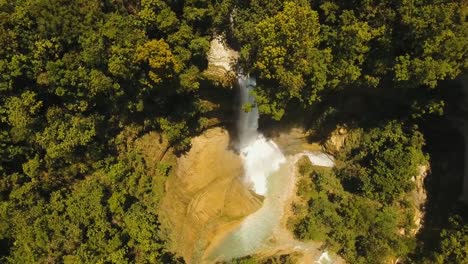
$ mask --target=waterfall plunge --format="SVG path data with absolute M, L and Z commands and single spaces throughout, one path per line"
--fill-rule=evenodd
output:
M 229 233 L 217 247 L 210 254 L 208 263 L 214 263 L 254 254 L 260 249 L 268 246 L 268 239 L 278 227 L 283 213 L 284 204 L 292 186 L 286 187 L 292 183 L 289 178 L 292 173 L 292 167 L 278 147 L 273 141 L 267 139 L 257 131 L 258 127 L 259 112 L 254 103 L 254 99 L 250 92 L 255 86 L 255 79 L 241 75 L 238 79 L 241 105 L 249 104 L 253 106 L 247 113 L 241 108 L 237 125 L 238 133 L 238 147 L 244 168 L 244 181 L 254 192 L 265 197 L 262 207 L 257 211 L 245 218 L 236 229 Z
M 259 115 L 258 109 L 254 104 L 254 99 L 250 92 L 256 84 L 255 79 L 250 77 L 240 76 L 238 80 L 240 91 L 240 102 L 242 107 L 247 104 L 253 105 L 249 112 L 244 111 L 241 107 L 238 124 L 239 148 L 244 165 L 245 173 L 245 181 L 258 195 L 265 195 L 267 191 L 267 179 L 271 174 L 279 169 L 280 165 L 286 161 L 285 157 L 276 144 L 272 141 L 267 139 L 257 131 Z
M 289 232 L 280 225 L 286 203 L 293 193 L 295 181 L 294 177 L 294 167 L 297 160 L 304 155 L 308 156 L 312 163 L 321 166 L 333 166 L 333 160 L 328 156 L 322 153 L 305 152 L 285 157 L 274 141 L 267 139 L 257 131 L 259 114 L 258 109 L 254 104 L 254 99 L 250 92 L 256 85 L 255 79 L 241 75 L 238 79 L 240 91 L 240 105 L 250 104 L 253 106 L 248 113 L 241 109 L 238 122 L 238 145 L 244 168 L 244 180 L 249 187 L 258 194 L 265 197 L 262 207 L 257 211 L 243 219 L 239 226 L 227 234 L 217 246 L 208 254 L 206 263 L 215 263 L 254 254 L 261 250 L 269 249 L 292 248 L 305 254 L 320 252 L 314 246 L 294 239 L 290 236 Z M 316 259 L 320 263 L 326 262 L 328 254 Z

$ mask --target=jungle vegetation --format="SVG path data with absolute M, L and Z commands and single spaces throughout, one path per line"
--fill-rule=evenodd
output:
M 231 46 L 240 50 L 240 67 L 259 79 L 255 95 L 261 114 L 274 120 L 289 119 L 288 113 L 299 111 L 311 121 L 309 128 L 326 135 L 333 124 L 350 126 L 354 138 L 337 158 L 341 162 L 334 171 L 323 171 L 303 164 L 304 186 L 303 195 L 310 200 L 295 231 L 299 238 L 323 240 L 347 260 L 365 263 L 380 262 L 390 255 L 418 262 L 463 263 L 468 259 L 468 220 L 454 210 L 442 221 L 436 232 L 436 241 L 428 251 L 421 240 L 396 233 L 395 228 L 409 229 L 407 195 L 414 187 L 411 182 L 418 166 L 431 160 L 430 153 L 425 152 L 425 134 L 420 125 L 434 117 L 444 117 L 449 100 L 444 97 L 441 83 L 466 74 L 468 66 L 468 47 L 467 2 L 463 0 L 402 0 L 396 1 L 292 0 L 183 0 L 2 0 L 0 8 L 0 263 L 183 263 L 168 250 L 165 232 L 158 218 L 158 205 L 164 193 L 164 182 L 174 166 L 174 157 L 190 148 L 190 138 L 207 128 L 214 111 L 213 105 L 233 103 L 227 100 L 207 99 L 203 90 L 210 89 L 231 98 L 231 90 L 217 86 L 203 75 L 210 41 L 215 34 L 224 34 Z M 145 140 L 157 143 L 153 154 L 145 150 Z M 156 162 L 149 157 L 156 153 L 159 158 Z

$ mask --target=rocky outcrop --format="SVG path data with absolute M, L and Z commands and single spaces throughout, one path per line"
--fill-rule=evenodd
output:
M 227 46 L 224 39 L 220 36 L 216 36 L 210 43 L 210 49 L 207 56 L 208 62 L 208 67 L 204 74 L 205 77 L 223 86 L 228 87 L 232 86 L 233 81 L 236 75 L 232 66 L 236 64 L 238 57 L 238 53 Z
M 342 127 L 338 126 L 330 135 L 327 140 L 324 144 L 324 149 L 329 153 L 335 154 L 335 153 L 339 152 L 344 145 L 348 132 L 348 130 L 344 127 Z
M 421 165 L 419 168 L 419 172 L 417 176 L 412 178 L 413 182 L 415 183 L 415 187 L 411 194 L 412 202 L 413 200 L 414 209 L 415 213 L 413 218 L 414 228 L 411 232 L 412 235 L 416 235 L 422 227 L 422 221 L 424 218 L 425 211 L 425 207 L 427 196 L 426 190 L 424 184 L 425 179 L 427 176 L 429 171 L 429 167 L 425 165 Z
M 241 178 L 243 171 L 241 161 L 238 155 L 228 149 L 229 137 L 228 132 L 220 128 L 214 128 L 207 131 L 202 135 L 192 139 L 192 147 L 189 152 L 178 159 L 175 174 L 168 179 L 166 186 L 166 194 L 161 204 L 160 214 L 163 227 L 167 232 L 170 243 L 170 249 L 183 257 L 187 263 L 199 263 L 204 251 L 213 238 L 227 231 L 245 217 L 260 208 L 262 202 L 260 198 L 250 192 L 244 185 Z
M 319 151 L 323 148 L 316 142 L 309 142 L 308 137 L 309 139 L 310 135 L 304 128 L 300 127 L 293 127 L 286 131 L 282 131 L 278 133 L 270 133 L 266 136 L 273 139 L 280 148 L 285 155 L 291 155 L 306 151 Z

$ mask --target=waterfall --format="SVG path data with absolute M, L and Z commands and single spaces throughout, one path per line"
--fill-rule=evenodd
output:
M 255 106 L 255 102 L 251 92 L 254 88 L 256 84 L 256 82 L 254 78 L 241 75 L 238 78 L 238 82 L 240 93 L 240 102 L 241 106 L 239 109 L 239 114 L 237 126 L 238 138 L 238 145 L 239 149 L 244 148 L 257 138 L 258 134 L 257 130 L 258 128 L 258 123 L 259 115 L 258 108 Z M 245 112 L 243 108 L 246 104 L 250 104 L 252 107 L 249 111 Z
M 252 95 L 251 90 L 255 87 L 256 83 L 255 79 L 251 77 L 241 75 L 238 78 L 240 93 L 240 102 L 242 107 L 247 104 L 251 105 L 251 110 L 246 112 L 241 106 L 237 125 L 239 141 L 238 145 L 244 165 L 245 176 L 244 178 L 247 184 L 259 195 L 265 195 L 267 191 L 267 179 L 271 174 L 279 169 L 280 165 L 286 161 L 285 157 L 276 144 L 272 141 L 267 139 L 257 131 L 258 127 L 259 112 Z
M 328 261 L 328 255 L 326 254 L 319 258 L 320 252 L 316 246 L 303 242 L 295 240 L 287 229 L 283 227 L 281 223 L 288 200 L 293 194 L 295 183 L 295 165 L 297 160 L 304 155 L 308 157 L 312 163 L 322 166 L 333 166 L 333 160 L 323 153 L 305 152 L 285 157 L 274 141 L 265 138 L 258 130 L 259 113 L 251 92 L 255 87 L 255 79 L 251 77 L 240 75 L 238 81 L 240 92 L 240 101 L 241 105 L 249 104 L 253 107 L 246 112 L 241 106 L 237 125 L 238 133 L 238 146 L 244 169 L 244 180 L 247 186 L 260 195 L 264 196 L 263 205 L 259 210 L 248 216 L 233 230 L 228 233 L 214 248 L 209 251 L 206 257 L 206 263 L 215 263 L 255 254 L 260 250 L 271 249 L 291 248 L 311 256 L 318 255 L 315 259 L 322 263 Z M 312 261 L 303 263 L 312 263 Z

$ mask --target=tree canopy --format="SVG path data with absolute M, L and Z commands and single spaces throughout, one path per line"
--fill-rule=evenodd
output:
M 212 6 L 193 1 L 187 1 L 181 5 L 173 1 L 93 1 L 29 0 L 25 1 L 4 1 L 0 3 L 0 40 L 2 47 L 0 54 L 0 212 L 0 263 L 164 263 L 177 261 L 167 250 L 166 241 L 160 229 L 157 207 L 163 193 L 165 177 L 171 172 L 173 149 L 183 150 L 188 147 L 190 135 L 199 129 L 205 110 L 200 107 L 201 99 L 197 92 L 200 87 L 201 73 L 206 66 L 205 55 L 209 47 Z M 145 159 L 145 151 L 133 147 L 148 131 L 158 131 L 160 137 L 153 140 L 161 148 L 158 161 Z M 127 147 L 123 142 L 133 142 Z
M 330 92 L 357 88 L 378 89 L 391 89 L 402 92 L 406 89 L 419 89 L 422 94 L 427 88 L 435 88 L 441 80 L 453 79 L 467 70 L 467 40 L 466 3 L 462 1 L 403 1 L 396 3 L 392 1 L 376 1 L 354 2 L 335 0 L 313 1 L 297 0 L 295 1 L 274 1 L 268 4 L 254 1 L 232 4 L 238 21 L 233 21 L 232 33 L 242 45 L 242 54 L 247 68 L 259 77 L 259 88 L 256 93 L 261 112 L 272 115 L 276 119 L 280 119 L 289 105 L 299 105 L 307 108 Z M 421 98 L 407 98 L 410 104 Z
M 190 148 L 190 138 L 211 125 L 214 115 L 222 125 L 230 126 L 234 103 L 232 90 L 222 88 L 203 74 L 208 65 L 207 54 L 213 36 L 224 35 L 228 44 L 240 51 L 239 68 L 257 78 L 257 88 L 253 91 L 258 108 L 263 115 L 280 121 L 297 113 L 317 130 L 328 132 L 321 122 L 348 112 L 340 121 L 351 127 L 355 137 L 336 158 L 341 162 L 334 171 L 324 171 L 303 164 L 304 183 L 301 190 L 308 202 L 295 226 L 297 236 L 302 239 L 322 239 L 346 258 L 357 263 L 384 262 L 390 256 L 404 256 L 414 249 L 415 239 L 395 234 L 395 229 L 409 229 L 410 212 L 406 197 L 413 187 L 411 179 L 429 157 L 424 152 L 424 131 L 416 125 L 431 114 L 443 115 L 448 104 L 441 96 L 442 83 L 467 73 L 468 30 L 466 1 L 414 0 L 391 1 L 299 0 L 221 0 L 211 1 L 135 0 L 109 1 L 22 0 L 0 2 L 0 263 L 178 263 L 183 262 L 168 250 L 168 240 L 159 221 L 158 208 L 167 177 L 173 173 L 176 156 Z M 445 226 L 430 261 L 461 263 L 467 258 L 466 222 L 463 218 Z M 270 261 L 293 261 L 287 256 L 280 256 Z M 248 257 L 238 263 L 250 263 L 255 260 Z

